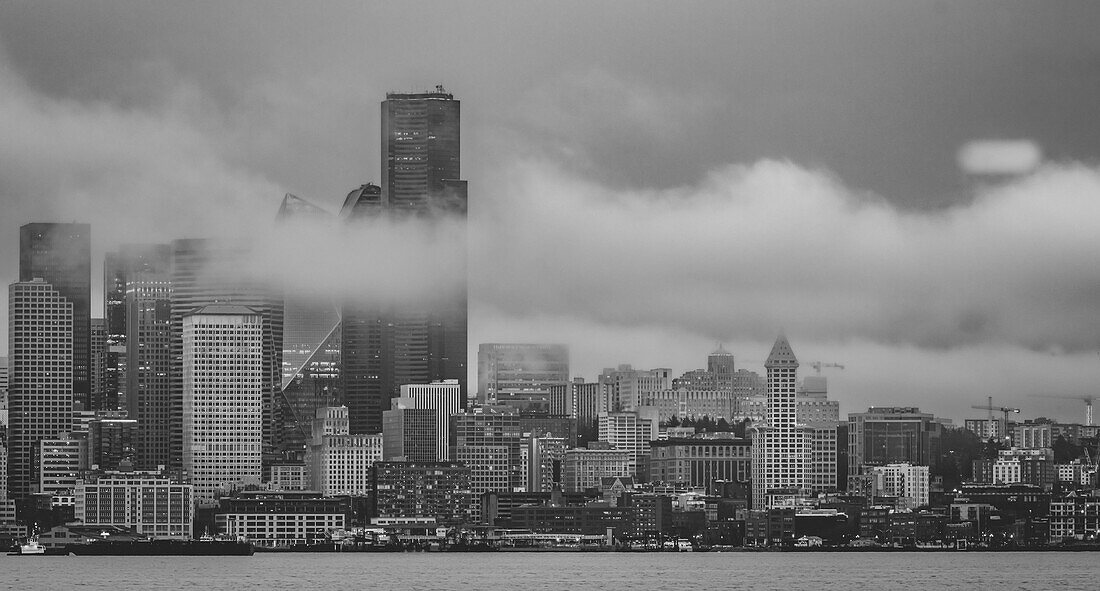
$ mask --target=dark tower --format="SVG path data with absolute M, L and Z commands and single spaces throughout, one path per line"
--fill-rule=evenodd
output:
M 91 272 L 90 225 L 78 223 L 31 223 L 20 227 L 20 261 L 19 282 L 28 282 L 41 277 L 54 288 L 60 296 L 72 303 L 73 367 L 72 382 L 74 403 L 89 409 L 91 388 L 91 335 L 90 290 Z

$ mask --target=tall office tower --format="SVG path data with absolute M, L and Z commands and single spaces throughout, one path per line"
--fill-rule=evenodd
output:
M 657 408 L 647 407 L 638 407 L 636 411 L 605 413 L 599 413 L 599 440 L 606 442 L 614 449 L 629 452 L 629 474 L 641 482 L 648 481 L 648 473 L 650 449 L 650 442 L 658 439 L 659 427 L 659 414 Z
M 479 345 L 478 356 L 478 403 L 502 404 L 514 407 L 522 411 L 550 412 L 551 388 L 569 383 L 569 354 L 567 345 L 553 344 L 540 344 L 484 343 Z
M 63 223 L 31 223 L 20 227 L 20 259 L 19 282 L 27 282 L 40 277 L 72 304 L 72 388 L 73 402 L 89 409 L 91 336 L 90 289 L 91 264 L 90 253 L 90 228 L 89 224 Z
M 753 428 L 752 465 L 753 497 L 753 509 L 766 509 L 769 505 L 768 496 L 772 491 L 796 489 L 800 491 L 807 487 L 806 477 L 810 456 L 810 443 L 805 430 L 797 424 L 796 407 L 796 378 L 798 362 L 785 335 L 779 335 L 765 363 L 767 374 L 767 408 L 765 425 Z
M 382 102 L 382 186 L 385 201 L 391 211 L 398 213 L 428 214 L 434 211 L 466 213 L 466 196 L 460 181 L 460 102 L 438 85 L 434 92 L 416 93 L 387 93 L 386 100 Z
M 457 380 L 445 380 L 425 384 L 404 384 L 400 386 L 401 400 L 410 400 L 413 408 L 433 410 L 436 417 L 436 439 L 439 456 L 438 460 L 450 460 L 451 422 L 451 417 L 465 411 L 465 397 Z
M 73 411 L 73 303 L 50 284 L 39 278 L 31 281 L 14 283 L 9 286 L 9 384 L 8 487 L 11 498 L 22 499 L 35 492 L 39 481 L 36 457 L 40 442 L 71 430 Z
M 151 247 L 157 254 L 150 264 L 127 273 L 125 281 L 124 307 L 125 311 L 125 361 L 117 366 L 119 371 L 125 368 L 123 402 L 129 418 L 137 421 L 138 429 L 135 442 L 136 468 L 143 470 L 155 470 L 160 466 L 179 465 L 180 455 L 173 461 L 170 448 L 172 417 L 172 399 L 170 387 L 171 355 L 171 296 L 170 249 L 168 245 L 156 245 Z M 118 319 L 108 317 L 109 326 Z
M 7 426 L 8 395 L 8 359 L 4 356 L 0 356 L 0 426 Z
M 301 460 L 310 437 L 310 424 L 317 410 L 343 402 L 338 388 L 341 350 L 340 311 L 336 299 L 325 290 L 310 289 L 312 279 L 308 277 L 287 278 L 284 295 L 284 315 L 280 395 L 276 399 L 276 449 L 285 457 Z M 276 223 L 286 240 L 295 241 L 310 240 L 335 221 L 335 217 L 323 209 L 294 195 L 286 194 L 276 217 Z
M 453 417 L 455 441 L 452 457 L 456 461 L 465 463 L 471 469 L 471 488 L 478 494 L 488 491 L 520 491 L 526 484 L 526 476 L 522 463 L 523 436 L 519 413 L 513 408 L 505 406 L 479 406 Z
M 208 305 L 192 311 L 182 317 L 182 401 L 183 467 L 191 476 L 197 503 L 210 506 L 231 489 L 260 483 L 262 472 L 263 423 L 262 408 L 269 384 L 269 374 L 264 365 L 264 346 L 269 343 L 263 315 L 258 311 L 239 305 Z
M 171 250 L 167 244 L 125 244 L 116 252 L 110 252 L 105 255 L 103 292 L 104 302 L 104 316 L 106 324 L 106 343 L 104 377 L 104 398 L 106 406 L 95 410 L 129 409 L 129 404 L 127 363 L 129 359 L 127 348 L 130 312 L 126 298 L 129 284 L 140 277 L 147 280 L 150 274 L 163 275 L 163 281 L 168 281 Z
M 940 446 L 941 425 L 931 413 L 922 413 L 917 407 L 871 407 L 864 413 L 849 413 L 848 418 L 848 489 L 857 490 L 860 484 L 860 477 L 870 467 L 898 463 L 905 463 L 917 466 L 929 466 L 935 468 Z
M 412 400 L 401 398 L 391 399 L 392 409 L 383 412 L 382 453 L 385 461 L 437 461 L 441 453 L 438 447 L 438 435 L 437 414 L 435 410 L 427 408 L 418 408 Z
M 106 380 L 107 360 L 107 330 L 105 318 L 91 318 L 90 353 L 90 384 L 89 403 L 87 410 L 114 410 L 114 401 L 109 402 L 112 406 L 108 406 L 108 400 Z
M 252 267 L 248 262 L 249 250 L 241 244 L 200 239 L 181 239 L 172 242 L 170 378 L 170 467 L 178 467 L 179 458 L 183 458 L 183 347 L 182 338 L 184 317 L 200 307 L 212 304 L 244 306 L 260 314 L 263 333 L 262 358 L 263 398 L 260 406 L 264 460 L 274 461 L 274 418 L 273 402 L 280 392 L 283 327 L 283 300 L 277 287 L 268 284 L 268 279 L 251 275 Z

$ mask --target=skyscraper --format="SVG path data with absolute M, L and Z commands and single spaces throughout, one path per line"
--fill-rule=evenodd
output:
M 242 244 L 201 239 L 181 239 L 172 242 L 171 341 L 171 369 L 170 373 L 171 405 L 170 461 L 176 462 L 183 457 L 183 396 L 184 392 L 183 365 L 183 320 L 197 308 L 212 304 L 223 304 L 249 307 L 262 317 L 263 343 L 261 348 L 262 360 L 263 398 L 260 408 L 262 416 L 264 455 L 274 459 L 274 426 L 273 401 L 280 391 L 283 326 L 283 309 L 282 294 L 262 279 L 250 275 L 249 252 Z
M 798 426 L 796 408 L 796 381 L 798 362 L 786 337 L 779 335 L 765 363 L 767 374 L 767 405 L 765 425 L 753 429 L 752 461 L 753 509 L 767 509 L 769 493 L 781 489 L 805 489 L 810 456 L 810 443 L 805 429 Z
M 389 406 L 389 399 L 399 396 L 400 385 L 454 379 L 466 391 L 467 288 L 464 280 L 453 292 L 433 303 L 397 303 L 348 298 L 342 303 L 341 375 L 344 397 L 350 412 L 351 433 L 376 433 L 381 431 L 381 415 Z M 382 141 L 381 186 L 365 184 L 349 193 L 340 214 L 347 224 L 383 219 L 417 217 L 428 223 L 411 227 L 430 233 L 435 222 L 443 220 L 466 220 L 467 182 L 460 180 L 460 103 L 438 86 L 434 92 L 402 94 L 390 92 L 382 103 L 381 137 Z M 466 264 L 464 255 L 456 262 L 465 278 Z M 465 254 L 466 244 L 454 244 L 455 251 Z M 370 231 L 370 224 L 362 224 L 362 231 Z
M 303 459 L 311 431 L 311 423 L 318 409 L 341 403 L 343 399 L 339 391 L 339 377 L 341 348 L 340 309 L 335 297 L 323 294 L 305 294 L 303 287 L 310 281 L 310 277 L 287 277 L 284 296 L 284 308 L 280 394 L 275 400 L 275 447 L 287 459 Z M 296 195 L 286 194 L 276 217 L 276 222 L 285 240 L 298 241 L 316 236 L 315 231 L 335 221 L 334 215 Z
M 22 499 L 35 492 L 39 481 L 36 458 L 40 442 L 70 431 L 72 424 L 73 402 L 73 303 L 51 285 L 41 279 L 15 283 L 9 286 L 9 396 L 8 487 L 11 498 Z
M 127 390 L 129 382 L 127 371 L 128 354 L 127 349 L 128 323 L 130 314 L 126 299 L 128 287 L 136 278 L 156 274 L 163 275 L 166 282 L 168 278 L 171 251 L 167 244 L 124 244 L 115 252 L 108 252 L 104 259 L 103 303 L 106 326 L 105 360 L 103 367 L 103 408 L 93 405 L 93 410 L 111 410 L 127 408 L 129 397 Z
M 437 86 L 434 92 L 414 93 L 388 93 L 382 104 L 381 130 L 382 134 L 382 185 L 384 200 L 391 212 L 423 215 L 434 211 L 459 212 L 464 215 L 466 210 L 465 186 L 460 180 L 460 102 L 444 90 L 442 86 Z
M 74 402 L 88 410 L 91 387 L 91 337 L 90 290 L 91 270 L 90 225 L 78 223 L 31 223 L 20 227 L 20 257 L 19 282 L 29 282 L 36 278 L 41 278 L 72 304 L 72 393 Z
M 260 483 L 262 472 L 263 427 L 261 410 L 269 387 L 269 376 L 264 367 L 264 347 L 267 341 L 263 315 L 253 309 L 236 305 L 208 305 L 185 314 L 182 319 L 182 366 L 183 398 L 182 402 L 183 468 L 191 475 L 196 501 L 202 505 L 211 505 L 228 489 Z
M 172 399 L 170 386 L 171 358 L 171 251 L 169 245 L 154 245 L 149 248 L 155 253 L 149 260 L 149 264 L 125 268 L 123 306 L 125 313 L 124 326 L 118 327 L 122 322 L 115 319 L 116 327 L 124 330 L 125 362 L 117 365 L 116 370 L 125 369 L 123 403 L 129 418 L 138 421 L 136 439 L 134 443 L 137 468 L 145 470 L 154 470 L 161 466 L 179 465 L 179 458 L 173 460 L 170 452 Z M 107 338 L 115 338 L 117 343 L 120 335 L 116 333 Z M 113 320 L 109 314 L 109 328 Z

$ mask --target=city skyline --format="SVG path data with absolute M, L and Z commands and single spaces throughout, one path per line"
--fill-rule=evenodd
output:
M 1090 395 L 1100 383 L 1100 275 L 1092 261 L 1100 235 L 1100 136 L 1090 115 L 1099 93 L 1085 65 L 1100 51 L 1085 23 L 1095 22 L 1095 7 L 1066 3 L 1049 12 L 975 2 L 941 9 L 842 3 L 833 11 L 796 3 L 774 8 L 754 3 L 700 4 L 697 16 L 655 6 L 618 26 L 609 3 L 570 11 L 499 6 L 449 7 L 429 25 L 431 46 L 394 61 L 392 48 L 408 29 L 396 8 L 271 11 L 271 16 L 240 8 L 192 17 L 173 8 L 100 5 L 95 15 L 78 8 L 49 16 L 33 5 L 0 8 L 0 126 L 0 201 L 6 209 L 0 230 L 0 281 L 17 280 L 18 226 L 35 222 L 89 222 L 92 236 L 92 316 L 100 317 L 103 254 L 125 244 L 233 234 L 260 235 L 288 192 L 335 212 L 348 190 L 378 182 L 377 110 L 387 91 L 425 91 L 440 83 L 464 101 L 463 177 L 470 181 L 471 311 L 467 374 L 473 384 L 478 343 L 568 343 L 572 374 L 592 379 L 606 366 L 673 367 L 675 374 L 702 366 L 703 356 L 721 342 L 747 368 L 760 372 L 775 334 L 784 329 L 804 360 L 846 365 L 824 371 L 845 414 L 872 406 L 911 405 L 961 421 L 988 397 L 1036 416 L 1082 421 L 1083 403 L 1032 398 L 1030 394 Z M 352 49 L 327 41 L 309 47 L 283 32 L 288 25 L 327 39 L 347 39 L 343 26 L 377 22 L 378 39 Z M 509 27 L 479 44 L 443 28 L 444 17 L 469 25 L 493 10 Z M 355 273 L 388 277 L 400 271 L 361 261 Z M 556 32 L 568 31 L 580 41 L 563 50 Z M 236 28 L 258 48 L 245 50 Z M 783 44 L 799 36 L 819 43 Z M 864 34 L 833 37 L 849 27 Z

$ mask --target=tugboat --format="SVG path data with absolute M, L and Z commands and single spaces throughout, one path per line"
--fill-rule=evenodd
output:
M 27 543 L 15 547 L 12 552 L 9 552 L 8 555 L 46 555 L 46 549 L 39 544 L 37 535 L 28 538 Z

